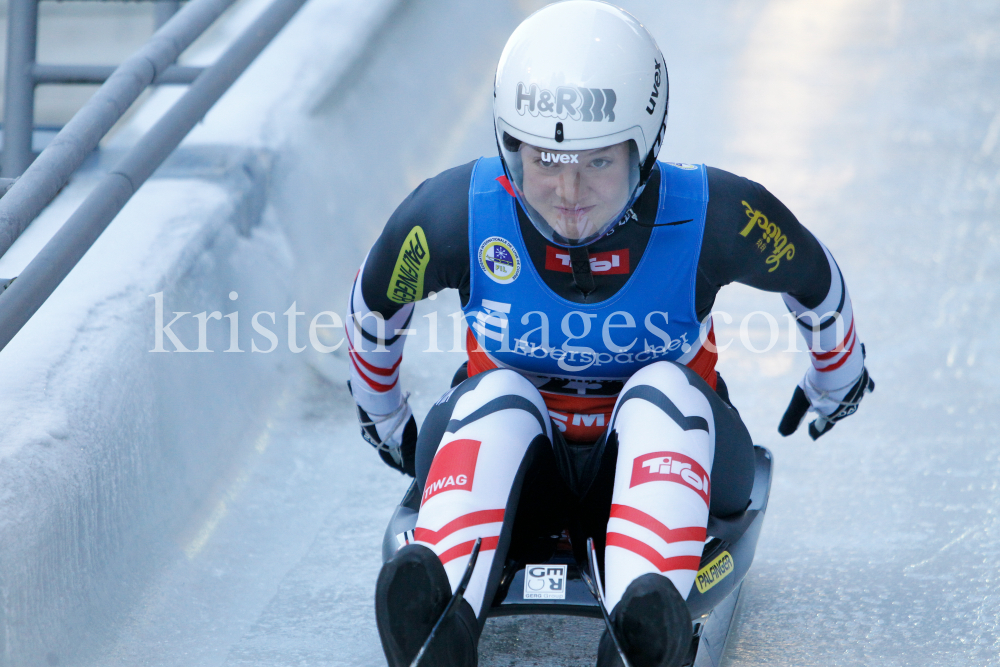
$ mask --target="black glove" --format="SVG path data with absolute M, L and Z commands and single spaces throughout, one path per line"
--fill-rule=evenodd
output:
M 386 415 L 369 415 L 361 406 L 356 404 L 356 408 L 362 437 L 377 450 L 380 457 L 388 466 L 415 478 L 415 453 L 418 431 L 417 424 L 409 408 L 406 395 L 397 409 Z
M 830 414 L 823 414 L 817 410 L 818 418 L 809 424 L 809 434 L 814 441 L 834 427 L 835 423 L 855 413 L 860 402 L 866 392 L 873 392 L 875 388 L 875 383 L 870 377 L 867 368 L 863 368 L 861 376 L 852 386 Z M 813 407 L 803 387 L 800 385 L 795 388 L 791 401 L 782 418 L 778 428 L 779 433 L 783 436 L 787 436 L 793 433 L 798 427 L 806 413 Z

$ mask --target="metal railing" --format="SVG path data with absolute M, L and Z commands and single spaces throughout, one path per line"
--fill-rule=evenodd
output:
M 0 170 L 4 178 L 15 178 L 21 175 L 30 164 L 34 156 L 32 152 L 32 140 L 34 109 L 34 91 L 39 84 L 86 84 L 103 83 L 116 70 L 115 66 L 82 66 L 37 64 L 38 0 L 8 0 L 7 73 L 5 84 L 4 144 L 0 160 Z M 179 0 L 151 0 L 155 3 L 154 22 L 156 31 L 179 10 Z M 171 71 L 177 68 L 171 67 L 159 77 L 157 83 L 191 83 L 198 73 L 193 67 L 182 73 Z
M 61 282 L 140 187 L 307 0 L 276 0 L 240 35 L 215 63 L 194 75 L 189 89 L 102 180 L 18 277 L 0 292 L 0 351 L 5 347 Z M 192 74 L 194 69 L 174 66 L 179 55 L 235 1 L 231 0 L 193 0 L 157 30 L 148 42 L 109 75 L 103 85 L 26 169 L 0 201 L 0 255 L 4 254 L 28 225 L 56 195 L 117 120 L 121 118 L 145 88 L 165 77 Z M 5 159 L 11 110 L 17 122 L 24 122 L 24 107 L 7 97 L 5 113 Z M 17 76 L 35 77 L 37 70 L 32 58 L 19 61 Z M 14 30 L 15 17 L 14 6 L 37 5 L 37 0 L 11 0 L 10 30 Z M 88 74 L 89 67 L 79 67 L 79 75 Z

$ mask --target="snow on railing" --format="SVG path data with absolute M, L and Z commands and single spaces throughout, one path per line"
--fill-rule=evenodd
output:
M 28 34 L 18 46 L 10 39 L 7 93 L 5 115 L 4 176 L 20 175 L 0 201 L 0 257 L 5 253 L 28 225 L 51 202 L 88 155 L 149 85 L 164 82 L 192 82 L 188 90 L 101 181 L 27 267 L 0 294 L 0 349 L 4 348 L 64 279 L 127 202 L 293 16 L 306 0 L 275 0 L 212 65 L 201 70 L 173 65 L 179 57 L 235 0 L 194 0 L 168 20 L 139 51 L 114 70 L 93 97 L 81 108 L 30 166 L 22 165 L 29 154 L 33 108 L 24 91 L 30 84 L 31 98 L 38 77 L 72 76 L 95 77 L 108 72 L 56 66 L 40 69 L 34 60 L 38 0 L 10 0 L 9 36 Z M 27 146 L 16 145 L 18 136 L 26 135 L 15 128 L 27 125 Z M 22 77 L 19 84 L 10 80 Z

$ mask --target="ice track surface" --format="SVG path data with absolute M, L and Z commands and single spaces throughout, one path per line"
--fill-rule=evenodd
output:
M 1000 5 L 991 0 L 944 3 L 925 0 L 752 0 L 669 3 L 622 1 L 623 5 L 645 21 L 665 52 L 671 78 L 671 113 L 662 160 L 705 162 L 763 183 L 832 249 L 848 281 L 877 389 L 854 415 L 815 444 L 803 432 L 781 440 L 775 428 L 808 359 L 788 349 L 788 327 L 779 297 L 736 287 L 725 288 L 716 308 L 731 314 L 732 324 L 717 320 L 720 345 L 734 339 L 719 366 L 756 441 L 773 450 L 776 464 L 769 511 L 726 655 L 729 666 L 1000 665 L 1000 442 L 998 431 L 1000 308 Z M 299 357 L 285 372 L 286 390 L 190 527 L 176 558 L 161 569 L 113 643 L 94 647 L 88 665 L 382 665 L 373 615 L 373 592 L 384 526 L 407 481 L 384 466 L 359 437 L 345 386 L 343 360 Z M 495 150 L 490 113 L 492 73 L 507 35 L 539 2 L 428 1 L 404 3 L 347 77 L 322 97 L 308 123 L 295 131 L 311 137 L 298 168 L 329 174 L 325 190 L 296 191 L 294 177 L 278 184 L 281 196 L 300 199 L 319 225 L 335 225 L 349 261 L 338 284 L 310 286 L 331 309 L 342 311 L 349 279 L 393 207 L 425 177 Z M 481 665 L 592 665 L 601 624 L 590 620 L 529 617 L 489 621 L 481 645 Z M 442 350 L 452 345 L 448 314 L 457 308 L 457 296 L 446 295 L 419 308 L 402 378 L 420 418 L 444 389 L 462 355 L 428 352 L 426 313 L 440 311 Z M 739 342 L 743 317 L 755 310 L 773 314 L 780 328 L 778 343 L 768 353 L 751 353 Z M 743 329 L 756 348 L 766 348 L 770 333 L 764 314 L 756 314 Z M 324 261 L 319 247 L 305 262 Z

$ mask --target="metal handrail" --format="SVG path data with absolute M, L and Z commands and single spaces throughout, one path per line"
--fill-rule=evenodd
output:
M 34 90 L 40 84 L 85 84 L 102 83 L 117 69 L 112 66 L 87 69 L 83 76 L 76 66 L 50 65 L 38 65 L 36 61 L 39 0 L 8 0 L 7 75 L 5 89 L 6 102 L 3 153 L 1 159 L 3 176 L 17 178 L 29 166 L 33 158 L 32 146 L 34 109 Z M 179 9 L 179 0 L 152 0 L 154 7 L 154 31 L 159 30 Z M 156 84 L 189 83 L 194 78 L 187 73 L 166 72 L 174 76 L 164 79 L 161 75 Z
M 205 69 L 187 91 L 100 182 L 54 236 L 0 296 L 0 351 L 4 348 L 63 280 L 133 195 L 307 0 L 275 0 L 213 65 Z M 60 133 L 4 197 L 0 199 L 0 225 L 26 210 L 36 210 L 31 219 L 55 195 L 54 191 L 39 207 L 38 189 L 49 192 L 55 182 L 68 178 L 67 163 L 79 164 L 103 134 L 98 135 L 90 149 L 80 145 L 78 136 L 90 139 L 96 135 L 94 126 L 111 128 L 108 119 L 120 117 L 124 110 L 106 109 L 110 95 L 106 95 L 96 108 L 88 109 L 101 92 L 110 87 L 116 91 L 123 88 L 133 101 L 145 86 L 179 54 L 176 42 L 165 38 L 165 34 L 174 35 L 200 11 L 209 12 L 227 1 L 223 0 L 194 0 L 154 35 L 159 67 L 150 62 L 142 68 L 142 78 L 136 82 L 134 74 L 122 72 L 139 54 L 126 61 Z M 47 168 L 60 170 L 58 179 L 45 172 Z M 17 208 L 7 200 L 20 191 L 22 195 L 15 200 Z M 117 82 L 128 78 L 127 86 Z
M 5 100 L 3 170 L 4 176 L 18 176 L 18 181 L 0 201 L 0 257 L 4 254 L 27 226 L 52 200 L 87 156 L 148 86 L 174 63 L 182 52 L 210 26 L 236 0 L 194 0 L 176 14 L 134 54 L 123 62 L 30 165 L 21 164 L 29 159 L 33 120 L 32 101 L 25 91 L 34 89 L 14 80 L 20 77 L 32 77 L 34 50 L 18 55 L 14 36 L 9 34 L 11 64 L 8 69 L 7 92 Z M 10 33 L 16 29 L 35 30 L 34 24 L 28 29 L 15 10 L 23 5 L 37 5 L 37 0 L 11 0 Z
M 3 160 L 3 175 L 18 177 L 18 181 L 0 201 L 0 257 L 4 254 L 32 220 L 49 204 L 73 173 L 146 88 L 174 64 L 180 54 L 212 24 L 236 0 L 194 0 L 176 14 L 134 54 L 123 62 L 28 167 L 33 120 L 33 96 L 25 93 L 33 89 L 34 83 L 17 82 L 18 77 L 32 79 L 34 66 L 34 40 L 30 38 L 30 49 L 14 37 L 16 29 L 34 33 L 37 26 L 30 19 L 29 5 L 37 10 L 37 0 L 10 0 L 8 79 L 6 83 Z
M 32 69 L 33 79 L 36 84 L 60 83 L 69 84 L 102 84 L 116 71 L 117 66 L 89 65 L 60 65 L 36 64 Z M 152 83 L 156 85 L 169 84 L 191 84 L 205 68 L 171 65 L 156 76 Z

